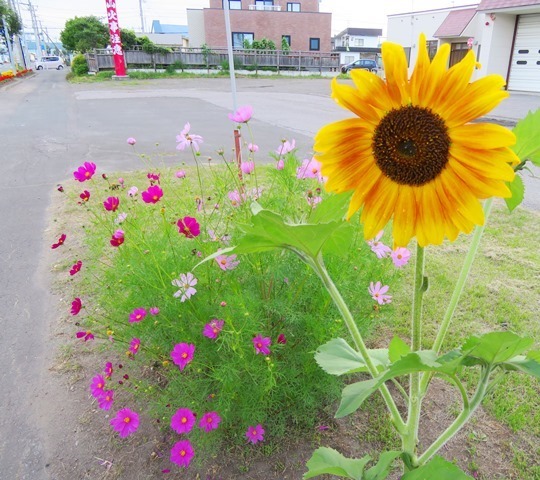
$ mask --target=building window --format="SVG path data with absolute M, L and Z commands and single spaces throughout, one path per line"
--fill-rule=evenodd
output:
M 287 5 L 287 11 L 292 12 L 300 12 L 301 10 L 301 5 L 300 3 L 292 2 L 288 2 Z
M 229 3 L 229 9 L 232 10 L 240 10 L 242 9 L 242 5 L 241 0 L 228 0 Z M 227 0 L 223 0 L 223 2 L 224 4 Z M 225 6 L 222 7 L 225 8 Z
M 431 40 L 426 42 L 429 58 L 432 61 L 437 51 L 438 43 L 438 41 L 436 40 Z
M 290 48 L 291 46 L 291 36 L 289 35 L 282 35 L 282 46 L 285 41 Z
M 254 40 L 254 33 L 242 32 L 232 32 L 232 44 L 233 48 L 237 48 L 239 49 L 246 48 L 246 44 L 247 46 L 248 42 L 250 47 Z
M 309 45 L 311 51 L 319 51 L 320 49 L 320 38 L 310 38 Z
M 257 0 L 255 1 L 256 9 L 260 9 L 256 7 L 260 7 L 263 11 L 265 6 L 272 6 L 274 5 L 274 1 L 272 0 Z
M 354 38 L 354 46 L 357 47 L 363 47 L 364 45 L 364 39 L 360 38 Z

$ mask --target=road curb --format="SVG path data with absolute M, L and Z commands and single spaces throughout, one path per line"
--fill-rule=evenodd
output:
M 5 91 L 20 83 L 26 79 L 30 78 L 36 75 L 36 72 L 32 71 L 32 72 L 27 74 L 23 77 L 19 77 L 19 78 L 15 77 L 12 82 L 10 81 L 5 85 L 0 86 L 0 92 Z

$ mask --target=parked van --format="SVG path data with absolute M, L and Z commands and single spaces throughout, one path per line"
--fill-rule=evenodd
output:
M 64 68 L 64 61 L 60 57 L 56 56 L 43 56 L 41 61 L 36 61 L 35 66 L 36 70 L 51 69 L 55 69 L 60 70 Z

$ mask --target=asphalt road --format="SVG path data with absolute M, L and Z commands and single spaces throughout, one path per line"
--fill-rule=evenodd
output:
M 61 392 L 51 391 L 49 367 L 53 356 L 48 338 L 50 325 L 55 316 L 53 296 L 48 292 L 45 257 L 51 252 L 42 235 L 47 224 L 46 212 L 57 183 L 72 181 L 72 171 L 84 161 L 94 161 L 101 172 L 142 169 L 143 165 L 125 141 L 129 136 L 137 139 L 137 151 L 151 155 L 157 164 L 174 165 L 193 162 L 188 153 L 175 151 L 175 137 L 189 120 L 193 132 L 204 137 L 202 158 L 211 157 L 217 162 L 216 150 L 222 148 L 230 154 L 233 145 L 232 134 L 233 124 L 227 117 L 232 105 L 228 79 L 198 79 L 166 81 L 71 85 L 64 81 L 65 71 L 43 71 L 0 92 L 0 211 L 2 218 L 0 233 L 0 425 L 0 479 L 11 480 L 19 479 L 38 480 L 48 478 L 46 465 L 48 445 L 55 442 L 47 428 L 47 412 L 71 400 Z M 313 135 L 323 124 L 351 116 L 337 107 L 329 97 L 330 80 L 289 80 L 243 79 L 238 82 L 238 105 L 249 104 L 254 107 L 254 119 L 251 123 L 251 134 L 245 129 L 246 140 L 260 145 L 260 158 L 278 147 L 282 138 L 295 138 L 302 158 L 310 155 Z M 539 96 L 516 96 L 513 104 L 495 112 L 501 118 L 520 118 L 532 105 L 540 106 Z M 540 185 L 527 181 L 532 194 L 526 205 L 540 210 Z

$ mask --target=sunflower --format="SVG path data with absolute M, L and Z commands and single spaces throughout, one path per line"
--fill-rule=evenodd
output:
M 508 93 L 501 89 L 506 82 L 498 75 L 492 74 L 470 83 L 476 63 L 473 52 L 469 51 L 463 60 L 448 69 L 449 44 L 442 45 L 431 62 L 428 56 L 425 37 L 420 35 L 418 59 L 412 74 L 408 79 L 406 56 L 402 47 L 387 41 L 382 45 L 382 55 L 386 76 L 385 81 L 373 73 L 357 69 L 350 72 L 355 86 L 341 85 L 334 79 L 332 86 L 332 98 L 358 116 L 324 126 L 315 137 L 316 159 L 322 163 L 322 175 L 328 178 L 326 189 L 335 192 L 354 191 L 347 214 L 348 219 L 362 207 L 361 219 L 366 239 L 372 239 L 392 218 L 394 246 L 405 246 L 416 236 L 419 245 L 441 244 L 445 237 L 454 242 L 460 232 L 470 233 L 474 226 L 484 224 L 484 214 L 479 200 L 494 196 L 510 197 L 511 193 L 505 182 L 513 181 L 514 171 L 511 165 L 520 161 L 508 147 L 516 143 L 514 134 L 502 126 L 486 123 L 468 123 L 492 110 Z

